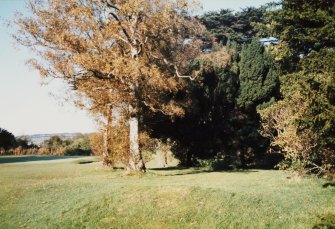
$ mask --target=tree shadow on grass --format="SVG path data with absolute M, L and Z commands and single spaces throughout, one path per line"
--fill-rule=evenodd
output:
M 30 156 L 4 156 L 0 157 L 0 164 L 11 163 L 22 163 L 26 162 L 43 161 L 49 161 L 63 159 L 80 158 L 79 156 L 32 156 L 28 155 Z
M 192 167 L 188 168 L 186 167 L 172 166 L 174 167 L 156 168 L 149 168 L 148 171 L 167 172 L 169 173 L 155 173 L 156 175 L 165 176 L 177 176 L 188 175 L 206 173 L 215 173 L 213 172 L 220 173 L 242 173 L 247 174 L 257 172 L 259 171 L 253 170 L 217 170 L 219 171 L 214 170 L 210 170 L 205 168 L 197 167 Z
M 326 215 L 319 217 L 319 223 L 314 226 L 313 229 L 335 229 L 335 215 L 331 214 L 327 214 L 329 215 Z
M 188 169 L 190 168 L 176 166 L 172 166 L 170 167 L 154 168 L 150 168 L 147 170 L 160 171 L 168 171 L 183 170 Z
M 332 187 L 335 187 L 335 182 L 329 182 L 324 184 L 321 186 L 324 188 Z

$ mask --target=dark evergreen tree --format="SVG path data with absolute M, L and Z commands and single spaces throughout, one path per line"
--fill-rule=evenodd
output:
M 296 74 L 298 78 L 296 83 L 298 87 L 294 87 L 299 90 L 300 90 L 302 95 L 309 105 L 309 109 L 305 113 L 301 120 L 298 121 L 301 129 L 307 128 L 312 130 L 317 135 L 319 146 L 323 148 L 331 149 L 335 153 L 335 61 L 335 50 L 322 50 L 318 52 L 312 52 L 310 56 L 302 61 L 302 71 Z M 335 161 L 335 154 L 334 155 L 334 163 Z
M 282 0 L 280 8 L 274 10 L 271 14 L 275 31 L 280 39 L 281 43 L 276 51 L 276 56 L 282 73 L 281 80 L 283 101 L 271 107 L 270 110 L 279 110 L 283 107 L 288 106 L 299 115 L 295 120 L 291 121 L 284 120 L 285 125 L 281 123 L 281 127 L 290 125 L 290 128 L 296 130 L 293 134 L 297 136 L 297 140 L 293 142 L 280 129 L 275 131 L 273 140 L 275 145 L 279 146 L 279 150 L 285 157 L 288 167 L 292 169 L 330 175 L 335 179 L 335 139 L 334 135 L 335 123 L 335 100 L 335 81 L 334 77 L 335 71 L 335 51 L 335 33 L 334 29 L 335 25 L 335 1 L 331 0 Z M 276 115 L 270 116 L 268 123 L 270 123 L 278 117 Z M 303 102 L 292 104 L 290 100 L 294 98 Z M 301 153 L 303 148 L 306 153 Z M 296 142 L 300 144 L 298 148 Z
M 246 110 L 255 110 L 257 105 L 261 105 L 270 101 L 274 101 L 274 97 L 278 96 L 279 84 L 278 75 L 276 71 L 274 66 L 273 61 L 270 55 L 265 49 L 263 45 L 257 40 L 259 39 L 255 39 L 249 44 L 243 46 L 241 53 L 241 60 L 239 64 L 240 68 L 240 72 L 239 79 L 240 83 L 239 94 L 237 100 L 237 104 L 239 108 Z
M 249 7 L 235 13 L 231 10 L 227 9 L 223 9 L 220 11 L 211 12 L 207 13 L 200 18 L 200 20 L 206 27 L 211 34 L 215 37 L 217 42 L 226 45 L 228 40 L 236 42 L 240 44 L 251 41 L 252 38 L 259 32 L 255 24 L 264 22 L 264 15 L 266 11 L 266 7 L 255 8 L 253 7 Z
M 0 128 L 0 148 L 7 150 L 11 148 L 15 147 L 16 143 L 16 140 L 14 135 L 8 131 L 4 129 Z
M 264 101 L 269 101 L 273 93 L 267 92 L 275 89 L 263 89 L 262 86 L 268 86 L 268 80 L 264 79 L 266 84 L 262 83 L 256 87 L 264 91 L 261 99 L 250 97 L 248 101 L 252 103 L 255 109 L 242 109 L 238 104 L 238 96 L 242 86 L 239 81 L 240 72 L 238 64 L 239 58 L 239 54 L 235 51 L 231 55 L 227 65 L 221 65 L 216 53 L 223 51 L 219 49 L 212 54 L 211 61 L 205 60 L 195 61 L 194 67 L 204 66 L 198 79 L 191 84 L 187 94 L 192 102 L 192 107 L 188 111 L 185 117 L 177 119 L 172 122 L 161 115 L 150 117 L 145 121 L 155 137 L 170 138 L 177 142 L 175 151 L 175 156 L 185 165 L 192 165 L 198 159 L 206 159 L 217 160 L 221 164 L 221 168 L 239 167 L 245 168 L 254 165 L 256 161 L 261 159 L 267 147 L 268 141 L 260 135 L 259 130 L 260 124 L 260 120 L 255 107 Z M 253 75 L 255 79 L 265 77 L 271 73 L 264 76 L 260 75 Z M 254 58 L 254 56 L 246 56 L 243 58 Z M 271 63 L 263 63 L 266 66 Z
M 205 66 L 198 78 L 189 85 L 187 92 L 184 96 L 188 97 L 192 101 L 192 105 L 185 116 L 172 121 L 162 114 L 157 114 L 153 117 L 146 117 L 148 121 L 145 121 L 150 129 L 154 137 L 165 138 L 169 138 L 176 142 L 174 149 L 175 156 L 179 159 L 183 165 L 194 165 L 197 159 L 206 159 L 213 158 L 219 153 L 225 154 L 227 142 L 230 140 L 224 136 L 229 132 L 226 126 L 229 126 L 227 122 L 231 112 L 234 110 L 238 86 L 237 64 L 228 64 L 220 63 L 218 58 L 211 57 L 204 60 L 201 59 L 194 62 L 192 68 L 199 68 L 199 66 Z M 227 56 L 223 58 L 229 63 L 234 59 L 232 55 L 221 49 L 213 53 L 222 53 Z
M 281 53 L 281 68 L 284 73 L 298 71 L 300 67 L 299 63 L 302 56 L 308 56 L 311 51 L 318 51 L 322 49 L 330 48 L 335 46 L 335 1 L 331 0 L 281 0 L 281 7 L 273 11 L 270 18 L 273 22 L 274 28 L 272 28 L 276 35 L 282 42 Z

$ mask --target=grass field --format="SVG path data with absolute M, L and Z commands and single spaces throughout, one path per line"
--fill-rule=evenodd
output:
M 151 169 L 143 176 L 123 176 L 121 171 L 112 171 L 102 167 L 99 162 L 87 163 L 93 158 L 75 158 L 54 160 L 49 159 L 43 162 L 42 158 L 20 159 L 7 157 L 0 159 L 0 168 L 0 228 L 137 228 L 202 228 L 206 229 L 215 228 L 310 228 L 323 223 L 329 225 L 334 224 L 335 206 L 335 188 L 333 183 L 318 179 L 305 179 L 290 177 L 286 173 L 278 171 L 264 171 L 258 170 L 238 172 L 210 172 L 194 169 L 186 169 L 170 168 L 165 170 L 159 169 Z M 7 163 L 14 160 L 19 163 Z

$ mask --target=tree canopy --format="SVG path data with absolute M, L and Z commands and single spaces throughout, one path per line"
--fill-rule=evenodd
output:
M 170 116 L 176 116 L 183 115 L 188 102 L 179 100 L 176 96 L 181 89 L 185 87 L 185 78 L 190 79 L 194 77 L 188 67 L 188 63 L 197 56 L 201 49 L 201 37 L 203 33 L 203 27 L 189 14 L 190 4 L 187 0 L 169 1 L 136 0 L 132 1 L 114 0 L 116 1 L 74 0 L 65 1 L 59 0 L 48 0 L 44 4 L 40 4 L 36 1 L 31 2 L 30 7 L 33 16 L 28 18 L 18 18 L 16 22 L 20 29 L 20 35 L 16 36 L 18 42 L 33 49 L 38 55 L 40 59 L 32 59 L 28 62 L 40 71 L 41 77 L 49 77 L 60 78 L 70 83 L 80 96 L 89 100 L 85 105 L 91 105 L 91 109 L 105 115 L 106 105 L 111 105 L 125 110 L 125 115 L 131 118 L 130 123 L 130 147 L 133 155 L 139 155 L 138 149 L 137 122 L 141 107 L 145 107 L 154 112 L 162 112 Z M 136 156 L 140 162 L 140 156 Z M 137 170 L 143 168 L 132 168 Z
M 266 103 L 275 98 L 279 88 L 278 74 L 277 73 L 273 63 L 273 60 L 270 53 L 266 51 L 262 44 L 257 40 L 259 39 L 255 39 L 248 45 L 244 45 L 241 52 L 240 73 L 240 86 L 239 95 L 237 99 L 238 105 L 243 109 L 255 109 L 257 105 L 261 105 L 262 103 Z
M 320 50 L 334 47 L 335 43 L 335 33 L 333 29 L 335 26 L 335 20 L 334 16 L 335 12 L 335 5 L 334 1 L 328 0 L 309 0 L 305 1 L 297 0 L 287 1 L 289 0 L 284 0 L 280 3 L 281 7 L 271 12 L 270 17 L 271 25 L 271 29 L 278 38 L 282 41 L 278 49 L 279 49 L 277 60 L 282 63 L 282 71 L 295 71 L 299 66 L 300 56 L 308 56 L 311 51 L 320 51 Z
M 251 41 L 254 36 L 258 33 L 258 29 L 256 25 L 264 22 L 264 15 L 267 7 L 253 8 L 255 7 L 249 7 L 234 13 L 232 10 L 227 9 L 223 9 L 219 11 L 209 12 L 200 17 L 200 21 L 204 24 L 210 33 L 215 37 L 217 42 L 225 45 L 228 41 L 232 41 L 236 42 L 240 44 Z
M 334 62 L 335 34 L 333 29 L 335 21 L 335 2 L 327 0 L 309 0 L 305 1 L 293 0 L 283 0 L 280 8 L 272 12 L 273 29 L 281 40 L 281 44 L 274 50 L 281 72 L 281 91 L 283 99 L 265 111 L 264 118 L 266 130 L 272 141 L 272 145 L 283 152 L 285 158 L 281 166 L 297 171 L 318 173 L 327 176 L 334 176 L 335 167 L 334 122 Z

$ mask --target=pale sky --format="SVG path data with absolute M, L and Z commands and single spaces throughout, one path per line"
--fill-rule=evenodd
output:
M 57 98 L 66 90 L 65 86 L 60 82 L 54 82 L 45 86 L 41 86 L 41 81 L 37 72 L 29 68 L 24 62 L 33 54 L 22 47 L 16 48 L 10 34 L 14 32 L 13 28 L 7 27 L 3 21 L 12 19 L 15 11 L 26 13 L 24 0 L 0 0 L 0 102 L 0 128 L 4 128 L 16 135 L 21 135 L 45 133 L 81 132 L 84 133 L 94 132 L 97 127 L 93 119 L 85 112 L 80 110 L 70 103 L 64 102 L 64 99 Z M 269 0 L 201 0 L 205 12 L 227 8 L 238 10 L 250 6 L 259 6 L 269 2 Z

